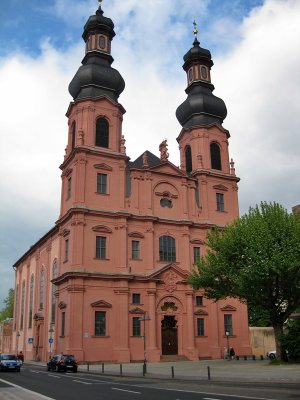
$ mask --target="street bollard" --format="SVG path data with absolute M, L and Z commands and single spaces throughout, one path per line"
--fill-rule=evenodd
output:
M 171 369 L 172 375 L 173 380 L 174 378 L 174 366 L 172 366 Z
M 87 362 L 87 370 L 89 373 L 89 362 Z
M 210 367 L 211 366 L 207 366 L 208 378 L 208 380 L 211 380 Z
M 120 374 L 122 377 L 122 364 L 120 364 Z
M 104 373 L 104 363 L 102 363 L 102 373 Z
M 142 371 L 144 371 L 142 373 L 144 377 L 146 374 L 146 363 L 144 362 L 142 367 Z

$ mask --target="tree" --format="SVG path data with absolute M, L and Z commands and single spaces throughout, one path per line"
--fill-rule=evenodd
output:
M 0 322 L 8 318 L 12 318 L 13 317 L 14 301 L 14 289 L 10 288 L 12 289 L 9 289 L 8 294 L 4 301 L 5 306 L 0 312 Z
M 300 321 L 299 319 L 297 320 L 290 320 L 287 324 L 284 335 L 282 336 L 280 340 L 281 344 L 284 349 L 288 350 L 288 354 L 289 358 L 295 361 L 300 359 Z
M 249 213 L 222 229 L 214 229 L 208 234 L 207 243 L 209 250 L 190 275 L 189 281 L 195 289 L 204 288 L 204 293 L 208 298 L 216 300 L 228 297 L 237 298 L 241 301 L 247 303 L 248 308 L 255 310 L 263 310 L 274 329 L 276 348 L 278 358 L 282 358 L 280 338 L 283 332 L 283 326 L 290 315 L 300 303 L 300 215 L 290 214 L 279 204 L 262 202 L 258 207 L 250 208 Z

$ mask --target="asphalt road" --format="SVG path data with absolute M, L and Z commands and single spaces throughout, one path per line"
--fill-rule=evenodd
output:
M 11 400 L 40 400 L 44 399 L 65 400 L 81 400 L 90 398 L 104 400 L 152 400 L 156 399 L 161 400 L 243 400 L 247 399 L 258 400 L 295 400 L 300 398 L 300 384 L 264 384 L 254 383 L 247 384 L 243 383 L 189 382 L 182 380 L 167 380 L 136 378 L 109 377 L 83 373 L 66 373 L 48 372 L 44 366 L 24 365 L 20 373 L 7 372 L 0 373 L 0 399 Z M 17 386 L 9 387 L 9 383 Z

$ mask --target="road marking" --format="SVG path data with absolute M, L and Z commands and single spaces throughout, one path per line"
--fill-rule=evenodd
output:
M 48 376 L 58 379 L 60 379 L 62 378 L 53 374 L 48 374 Z
M 211 398 L 203 398 L 203 400 L 219 400 L 221 399 Z
M 45 396 L 37 392 L 36 392 L 26 389 L 23 387 L 2 379 L 0 379 L 0 381 L 1 381 L 7 384 L 16 388 L 21 389 L 26 392 L 31 394 L 35 394 L 33 395 L 38 396 L 42 399 L 47 400 L 55 400 L 55 399 Z
M 79 383 L 87 385 L 92 385 L 92 383 L 88 382 L 81 381 L 79 380 L 75 380 L 75 379 L 72 381 Z
M 110 389 L 120 391 L 127 392 L 137 394 L 141 394 L 141 392 L 132 391 L 118 388 L 112 388 Z

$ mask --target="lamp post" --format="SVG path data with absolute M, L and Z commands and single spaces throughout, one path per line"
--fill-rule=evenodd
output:
M 139 318 L 139 320 L 144 322 L 144 333 L 143 337 L 144 343 L 144 356 L 143 371 L 143 375 L 145 375 L 147 371 L 147 362 L 146 345 L 146 321 L 149 321 L 150 319 L 150 317 L 146 315 L 146 313 L 145 311 L 144 317 Z
M 230 333 L 231 332 L 227 331 L 225 333 L 227 341 L 227 355 L 229 361 L 230 359 L 230 355 L 229 340 Z
M 52 325 L 53 324 L 50 324 L 49 335 L 50 333 L 49 342 L 49 350 L 50 350 L 49 354 L 49 358 L 51 359 L 52 351 L 52 346 L 53 340 L 52 335 L 54 331 Z
M 17 331 L 16 338 L 16 351 L 18 357 L 18 344 L 20 335 L 19 331 Z

